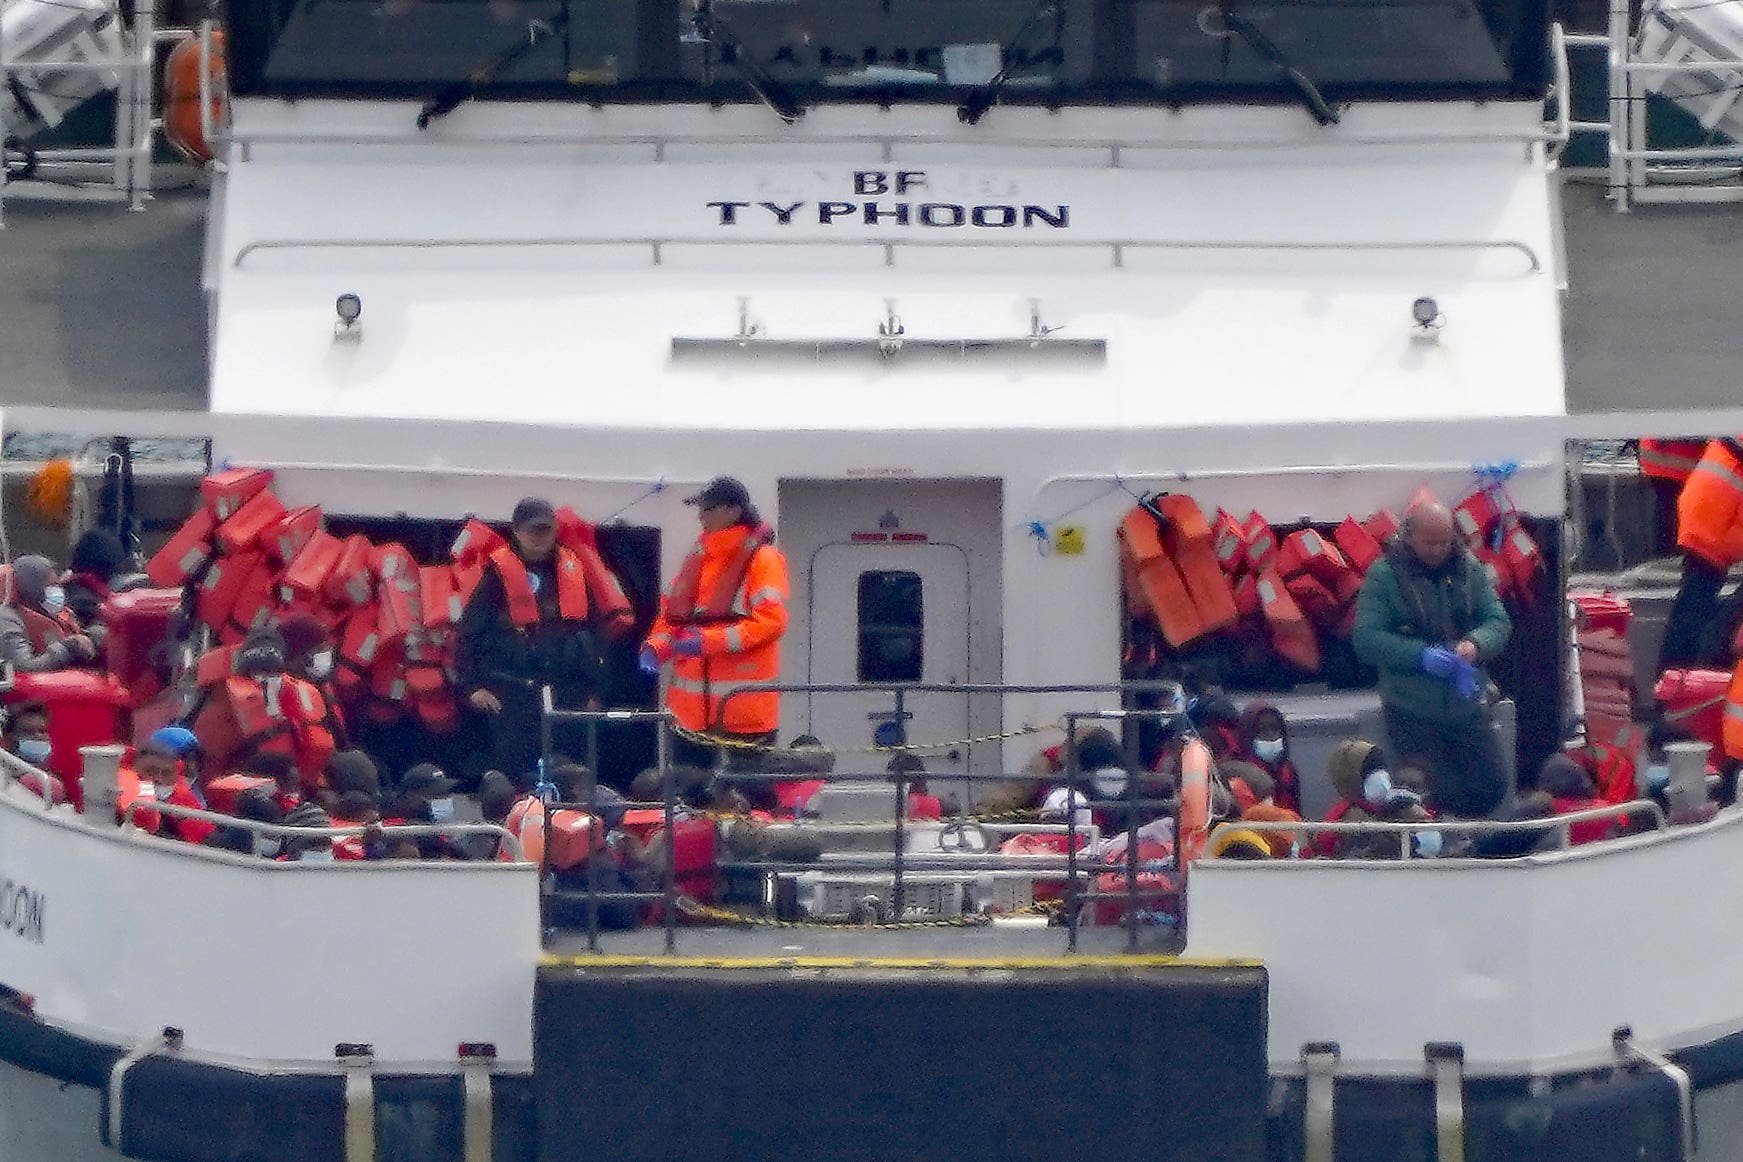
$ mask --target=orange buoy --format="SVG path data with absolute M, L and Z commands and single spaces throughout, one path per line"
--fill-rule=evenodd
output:
M 166 139 L 187 159 L 200 163 L 210 162 L 213 154 L 202 123 L 200 103 L 201 81 L 201 41 L 196 38 L 181 42 L 170 52 L 164 67 L 164 126 Z M 215 29 L 211 34 L 206 65 L 206 83 L 210 101 L 209 125 L 217 126 L 227 111 L 227 81 L 224 32 Z

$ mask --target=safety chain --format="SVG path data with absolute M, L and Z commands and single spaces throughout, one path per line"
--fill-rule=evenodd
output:
M 940 742 L 830 749 L 830 754 L 881 754 L 941 750 L 1005 740 L 1050 731 L 1065 731 L 1065 722 L 1063 718 L 1052 723 L 1037 725 L 1028 725 L 1005 731 Z M 674 722 L 670 728 L 677 737 L 697 745 L 732 751 L 767 753 L 792 750 L 785 747 L 724 738 L 690 730 Z M 805 778 L 807 773 L 796 772 L 794 778 Z
M 689 918 L 748 926 L 783 929 L 816 928 L 843 929 L 908 930 L 934 928 L 976 928 L 989 926 L 995 917 L 979 915 L 922 920 L 880 922 L 869 924 L 848 919 L 779 920 L 704 904 L 687 896 L 680 896 L 676 904 L 679 913 Z M 1060 906 L 1058 901 L 1046 901 L 999 914 L 1003 916 L 1044 915 L 1053 916 Z

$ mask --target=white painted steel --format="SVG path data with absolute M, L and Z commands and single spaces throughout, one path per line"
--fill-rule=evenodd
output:
M 393 863 L 307 866 L 229 855 L 122 831 L 97 831 L 65 807 L 46 813 L 28 792 L 11 786 L 0 791 L 0 873 L 40 900 L 40 939 L 0 932 L 0 982 L 36 997 L 38 1015 L 100 1039 L 126 1043 L 157 1035 L 167 1025 L 185 1030 L 188 1051 L 243 1061 L 331 1062 L 335 1043 L 371 1043 L 380 1062 L 451 1064 L 461 1041 L 492 1041 L 510 1068 L 530 1064 L 533 975 L 539 949 L 535 867 L 525 864 Z
M 1743 860 L 1743 810 L 1729 810 L 1712 823 L 1555 853 L 1502 861 L 1343 863 L 1331 861 L 1207 862 L 1193 868 L 1189 955 L 1259 957 L 1270 978 L 1269 1053 L 1273 1072 L 1294 1072 L 1303 1042 L 1336 1036 L 1347 1073 L 1420 1075 L 1423 1044 L 1441 1040 L 1464 1044 L 1466 1075 L 1533 1074 L 1612 1063 L 1611 1030 L 1629 1024 L 1644 1044 L 1666 1050 L 1699 1044 L 1743 1028 L 1733 983 L 1743 971 L 1743 914 L 1733 907 L 1729 882 L 1712 871 Z

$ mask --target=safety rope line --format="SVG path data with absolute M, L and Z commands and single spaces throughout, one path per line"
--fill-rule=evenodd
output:
M 940 750 L 1004 740 L 1052 731 L 1065 731 L 1065 720 L 1061 718 L 1051 723 L 1024 726 L 1005 731 L 938 742 L 885 745 L 851 748 L 830 748 L 829 754 L 893 754 Z M 697 745 L 739 752 L 800 754 L 804 751 L 781 746 L 720 737 L 691 730 L 675 722 L 669 727 L 677 737 Z M 799 779 L 824 772 L 795 771 L 792 777 Z
M 948 928 L 980 928 L 990 926 L 995 917 L 988 915 L 975 915 L 924 920 L 889 921 L 870 923 L 848 919 L 781 920 L 704 904 L 687 896 L 680 896 L 676 902 L 678 912 L 690 918 L 745 926 L 780 929 L 838 929 L 906 930 Z M 1054 915 L 1062 905 L 1057 901 L 1046 901 L 998 914 L 1003 917 L 1030 915 Z

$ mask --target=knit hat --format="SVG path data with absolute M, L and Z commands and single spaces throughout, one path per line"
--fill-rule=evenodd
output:
M 1214 858 L 1245 859 L 1266 859 L 1271 857 L 1270 847 L 1260 832 L 1243 828 L 1220 829 L 1209 849 L 1210 856 Z
M 286 664 L 287 654 L 285 640 L 278 630 L 269 626 L 256 629 L 247 635 L 236 655 L 235 668 L 239 674 L 252 676 L 265 675 L 282 672 Z
M 353 749 L 335 752 L 327 761 L 326 770 L 328 784 L 335 793 L 343 795 L 348 792 L 362 792 L 373 797 L 378 796 L 380 790 L 378 769 L 368 754 L 360 750 Z

